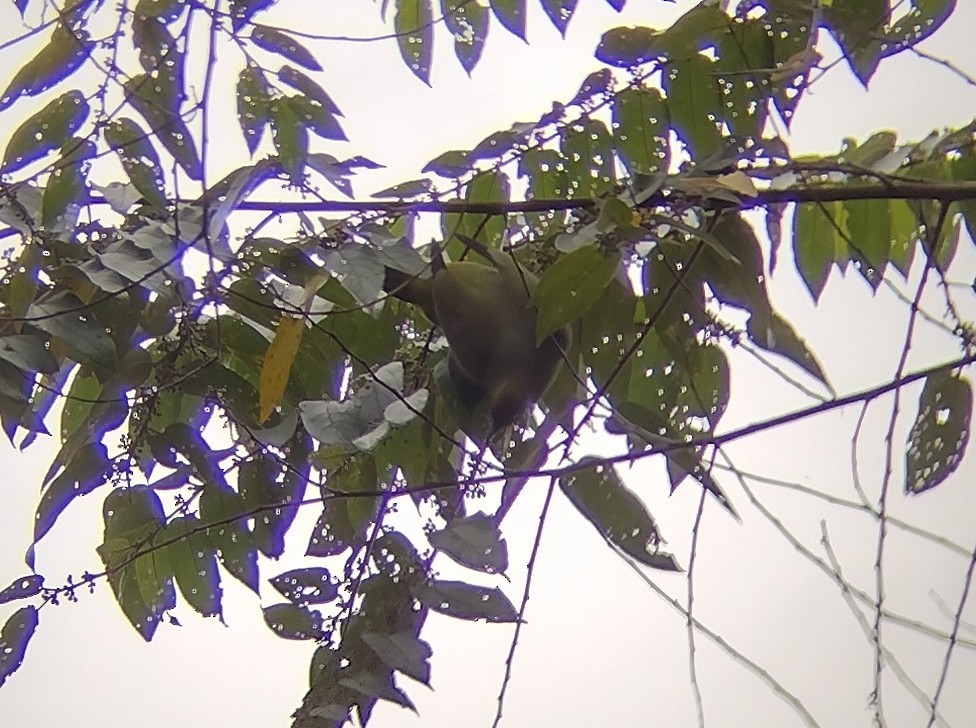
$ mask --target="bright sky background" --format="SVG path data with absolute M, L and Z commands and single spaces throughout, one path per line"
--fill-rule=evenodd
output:
M 228 577 L 224 580 L 226 627 L 178 605 L 179 628 L 163 625 L 149 646 L 129 626 L 104 583 L 74 603 L 45 608 L 22 669 L 0 690 L 0 726 L 285 726 L 304 693 L 312 644 L 281 641 L 264 626 L 259 607 L 281 601 L 268 586 L 260 600 Z M 688 675 L 688 649 L 685 622 L 633 572 L 557 494 L 548 519 L 505 710 L 506 726 L 691 726 L 697 723 Z M 323 84 L 344 111 L 350 143 L 323 148 L 341 158 L 360 153 L 388 166 L 356 182 L 357 197 L 417 175 L 422 165 L 446 149 L 469 147 L 491 132 L 540 115 L 556 100 L 567 101 L 597 64 L 591 54 L 602 31 L 617 24 L 667 25 L 692 3 L 632 0 L 620 16 L 599 0 L 583 0 L 563 42 L 532 1 L 527 46 L 494 25 L 485 56 L 469 80 L 440 37 L 430 90 L 407 72 L 392 41 L 309 43 L 322 54 Z M 873 652 L 836 585 L 788 542 L 728 474 L 719 476 L 744 518 L 740 525 L 709 502 L 701 528 L 695 572 L 695 616 L 796 694 L 823 726 L 869 726 Z M 794 153 L 836 151 L 845 135 L 862 139 L 878 129 L 895 129 L 904 140 L 921 138 L 934 128 L 963 125 L 976 115 L 976 89 L 938 65 L 905 55 L 884 62 L 866 94 L 841 64 L 816 83 L 802 103 L 790 139 Z M 856 274 L 832 278 L 817 309 L 799 283 L 785 249 L 770 287 L 774 303 L 808 340 L 840 395 L 891 379 L 903 341 L 908 309 L 883 287 L 875 296 Z M 381 704 L 370 726 L 439 728 L 491 725 L 513 626 L 474 624 L 432 615 L 422 636 L 433 645 L 432 692 L 401 677 L 421 716 Z M 786 480 L 853 500 L 850 445 L 859 410 L 852 408 L 736 442 L 727 450 L 740 470 Z M 848 579 L 871 593 L 878 524 L 868 517 L 773 485 L 752 484 L 754 494 L 804 546 L 822 559 L 821 519 Z M 956 610 L 968 560 L 919 538 L 892 531 L 886 550 L 888 607 L 946 631 L 952 626 L 933 594 Z M 698 667 L 707 725 L 719 728 L 803 725 L 794 711 L 705 637 L 697 635 Z M 918 498 L 901 495 L 903 444 L 916 408 L 919 387 L 904 390 L 895 441 L 895 487 L 890 512 L 972 549 L 976 543 L 976 460 L 971 453 L 951 480 Z M 40 481 L 55 451 L 47 442 L 19 455 L 4 440 L 0 454 L 8 475 L 1 487 L 5 514 L 0 525 L 0 587 L 21 575 Z M 37 563 L 51 584 L 101 567 L 92 547 L 101 539 L 100 492 L 70 507 L 38 550 Z M 805 398 L 741 351 L 732 351 L 733 395 L 722 431 L 810 404 Z M 688 483 L 669 499 L 662 464 L 653 459 L 622 473 L 645 500 L 685 566 L 699 493 Z M 284 2 L 272 22 L 313 32 L 360 37 L 382 34 L 376 3 Z M 546 482 L 530 484 L 507 522 L 511 582 L 495 581 L 518 604 Z M 897 626 L 887 626 L 884 639 L 913 679 L 931 693 L 943 662 L 944 644 Z M 976 4 L 960 1 L 955 18 L 922 48 L 976 75 Z M 976 651 L 957 648 L 941 708 L 953 726 L 969 726 L 976 711 Z M 879 445 L 892 405 L 890 396 L 870 407 L 859 452 L 860 478 L 869 495 L 877 495 L 884 462 Z M 890 727 L 925 726 L 927 715 L 890 674 L 885 675 L 885 709 Z M 958 356 L 952 339 L 925 325 L 915 339 L 909 370 Z M 235 123 L 212 150 L 213 176 L 245 162 Z M 969 284 L 976 267 L 972 244 L 964 242 L 949 279 Z M 648 579 L 682 601 L 687 594 L 686 576 L 648 572 Z M 0 86 L 26 59 L 16 46 L 4 51 Z M 21 30 L 8 2 L 0 12 L 1 41 Z M 594 435 L 582 447 L 589 452 L 620 452 L 622 444 Z M 302 553 L 311 521 L 293 528 L 289 547 Z M 972 296 L 959 289 L 963 318 L 976 320 Z M 231 113 L 234 93 L 229 82 L 218 86 Z M 262 566 L 266 578 L 290 567 L 286 562 Z M 930 313 L 942 315 L 939 297 L 929 296 Z M 19 605 L 0 606 L 0 621 Z M 228 68 L 241 61 L 228 49 Z M 8 111 L 0 124 L 20 121 Z M 965 615 L 976 623 L 976 604 Z

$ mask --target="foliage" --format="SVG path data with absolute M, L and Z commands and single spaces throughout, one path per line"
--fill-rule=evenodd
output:
M 283 638 L 317 641 L 309 689 L 294 726 L 341 725 L 355 709 L 365 724 L 379 699 L 413 707 L 395 673 L 427 683 L 431 650 L 420 636 L 429 609 L 470 621 L 517 622 L 521 615 L 501 589 L 436 578 L 431 563 L 439 552 L 474 572 L 504 573 L 509 565 L 502 521 L 532 471 L 558 478 L 563 494 L 613 547 L 651 568 L 678 569 L 643 502 L 614 472 L 612 459 L 556 461 L 555 431 L 576 435 L 601 404 L 610 430 L 628 439 L 622 461 L 662 453 L 673 487 L 694 480 L 735 513 L 709 469 L 709 450 L 731 394 L 727 346 L 753 346 L 776 355 L 829 391 L 827 375 L 795 326 L 776 309 L 765 283 L 785 242 L 812 298 L 819 302 L 831 276 L 853 270 L 875 289 L 890 275 L 906 276 L 916 255 L 937 275 L 950 264 L 963 229 L 976 233 L 976 123 L 910 143 L 884 131 L 823 157 L 794 158 L 777 129 L 788 128 L 820 59 L 815 31 L 821 25 L 839 44 L 851 71 L 866 85 L 881 61 L 922 41 L 950 16 L 954 3 L 934 0 L 891 11 L 885 1 L 835 0 L 825 12 L 785 0 L 743 1 L 732 16 L 709 3 L 694 7 L 669 28 L 619 28 L 606 33 L 595 53 L 606 66 L 585 79 L 575 97 L 533 122 L 496 132 L 468 150 L 448 150 L 425 166 L 425 176 L 379 193 L 375 204 L 323 199 L 320 181 L 351 199 L 353 175 L 378 165 L 359 155 L 340 160 L 320 149 L 345 140 L 343 114 L 324 86 L 316 48 L 273 22 L 272 1 L 231 0 L 225 13 L 206 3 L 142 0 L 118 15 L 114 33 L 91 40 L 116 8 L 80 0 L 40 27 L 46 43 L 16 73 L 0 99 L 6 117 L 28 115 L 5 140 L 0 207 L 5 236 L 14 239 L 0 285 L 0 423 L 7 438 L 23 450 L 43 435 L 60 440 L 37 506 L 34 543 L 45 537 L 76 498 L 98 491 L 104 499 L 103 574 L 130 623 L 149 641 L 180 595 L 200 615 L 221 615 L 221 581 L 228 574 L 256 592 L 301 507 L 320 512 L 306 549 L 310 565 L 269 578 L 285 601 L 264 608 L 266 624 Z M 444 347 L 424 315 L 384 296 L 384 265 L 425 267 L 414 248 L 417 219 L 438 225 L 443 248 L 458 259 L 466 235 L 492 247 L 509 246 L 541 279 L 533 297 L 541 339 L 568 323 L 575 332 L 562 372 L 535 411 L 487 453 L 475 423 L 443 386 Z M 492 25 L 525 38 L 526 1 L 397 0 L 389 10 L 402 58 L 414 76 L 429 84 L 435 33 L 450 33 L 458 61 L 468 73 L 477 65 Z M 969 332 L 961 332 L 967 359 L 934 369 L 925 384 L 908 454 L 909 492 L 934 488 L 956 469 L 968 441 L 972 387 L 955 369 L 973 359 Z M 240 140 L 254 160 L 211 183 L 205 159 L 212 86 L 191 67 L 215 56 L 189 36 L 192 21 L 212 26 L 214 44 L 240 50 L 236 95 Z M 19 666 L 39 614 L 24 606 L 0 633 L 0 684 Z M 312 221 L 299 204 L 254 201 L 280 181 L 322 200 L 319 211 L 353 209 L 357 218 Z M 0 592 L 0 601 L 55 598 L 60 591 L 32 573 Z M 548 19 L 564 34 L 578 3 L 539 0 Z M 398 499 L 412 500 L 426 529 L 419 540 L 390 506 Z M 773 247 L 764 250 L 753 228 L 749 208 L 762 208 Z M 494 511 L 472 511 L 473 500 L 503 483 Z M 67 89 L 93 69 L 103 69 L 102 83 Z M 293 233 L 273 233 L 272 219 L 287 218 Z M 248 208 L 268 214 L 245 230 Z M 33 96 L 47 103 L 28 113 Z

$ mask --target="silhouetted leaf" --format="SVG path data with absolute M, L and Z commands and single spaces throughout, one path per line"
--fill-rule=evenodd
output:
M 593 465 L 584 469 L 576 470 L 560 478 L 560 486 L 571 502 L 608 542 L 647 566 L 670 571 L 680 570 L 672 555 L 663 550 L 663 543 L 654 520 L 641 501 L 627 488 L 611 466 L 604 465 L 593 459 Z
M 16 74 L 0 97 L 0 110 L 8 107 L 21 96 L 34 96 L 54 86 L 78 69 L 88 58 L 94 45 L 89 39 L 89 35 L 83 30 L 73 30 L 58 22 L 48 44 L 35 54 Z
M 339 593 L 338 585 L 333 582 L 329 570 L 321 567 L 308 567 L 288 571 L 269 579 L 269 583 L 283 596 L 293 603 L 300 606 L 327 603 L 336 599 Z
M 452 520 L 444 529 L 432 532 L 428 537 L 432 546 L 441 550 L 462 565 L 489 573 L 504 573 L 508 566 L 507 546 L 498 527 L 490 516 L 479 512 L 467 517 Z
M 51 102 L 20 125 L 9 137 L 0 169 L 8 174 L 19 169 L 44 156 L 54 149 L 58 147 L 78 130 L 89 114 L 89 106 L 82 93 L 72 89 Z
M 315 71 L 321 71 L 322 67 L 311 52 L 307 48 L 294 38 L 286 33 L 263 25 L 255 25 L 252 30 L 250 38 L 257 45 L 265 50 L 279 55 L 305 68 Z
M 318 638 L 321 630 L 321 615 L 290 603 L 283 603 L 267 607 L 263 610 L 265 622 L 273 632 L 284 639 L 301 640 L 309 640 Z
M 15 672 L 22 664 L 28 644 L 38 624 L 38 613 L 36 608 L 32 606 L 25 606 L 15 612 L 8 618 L 0 632 L 0 687 L 4 684 L 9 676 Z
M 44 577 L 38 574 L 32 574 L 15 580 L 0 592 L 0 604 L 30 597 L 40 593 L 44 581 Z
M 362 639 L 377 655 L 387 667 L 397 670 L 429 687 L 430 670 L 429 659 L 433 655 L 429 644 L 410 632 L 399 632 L 391 634 L 380 632 L 367 632 L 363 632 Z
M 457 581 L 435 580 L 416 589 L 416 596 L 424 605 L 435 611 L 457 618 L 475 621 L 480 620 L 491 622 L 514 622 L 518 620 L 518 612 L 507 597 L 497 588 L 490 588 Z
M 973 396 L 970 381 L 947 372 L 942 372 L 928 376 L 919 400 L 919 410 L 909 435 L 906 453 L 906 491 L 910 493 L 920 493 L 935 487 L 941 483 L 957 469 L 965 453 L 971 430 Z
M 260 144 L 265 126 L 271 119 L 270 107 L 272 101 L 267 81 L 260 69 L 255 66 L 249 65 L 239 74 L 236 92 L 238 120 L 243 133 L 249 152 L 253 155 Z

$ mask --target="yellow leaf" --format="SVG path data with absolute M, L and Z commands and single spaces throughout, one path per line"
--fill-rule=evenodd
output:
M 291 368 L 305 328 L 302 319 L 283 314 L 280 318 L 275 336 L 268 348 L 263 361 L 260 374 L 259 409 L 259 423 L 263 424 L 278 405 L 288 382 Z

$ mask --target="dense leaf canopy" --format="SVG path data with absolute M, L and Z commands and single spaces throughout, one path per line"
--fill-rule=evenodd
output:
M 776 306 L 766 282 L 784 245 L 815 302 L 831 276 L 852 270 L 874 289 L 924 258 L 925 277 L 943 277 L 960 242 L 976 234 L 976 122 L 913 142 L 883 131 L 825 156 L 794 158 L 785 135 L 823 61 L 817 46 L 831 37 L 852 74 L 866 86 L 881 63 L 923 41 L 951 17 L 953 0 L 800 2 L 773 0 L 699 4 L 668 27 L 620 27 L 605 33 L 595 53 L 601 67 L 542 118 L 495 132 L 470 148 L 445 150 L 419 174 L 365 201 L 352 198 L 355 175 L 379 164 L 360 155 L 335 156 L 351 123 L 327 91 L 316 46 L 305 36 L 277 23 L 270 0 L 231 0 L 227 3 L 144 0 L 119 6 L 79 0 L 38 21 L 34 2 L 14 3 L 42 40 L 0 95 L 6 127 L 0 173 L 0 232 L 12 245 L 0 282 L 0 423 L 8 440 L 23 450 L 43 436 L 60 442 L 37 505 L 33 542 L 56 537 L 59 517 L 80 497 L 96 492 L 104 505 L 103 572 L 129 623 L 149 641 L 180 598 L 205 617 L 222 614 L 222 580 L 230 576 L 258 593 L 263 575 L 284 600 L 263 610 L 268 627 L 285 639 L 317 640 L 309 693 L 293 719 L 300 728 L 342 725 L 354 711 L 366 724 L 378 699 L 413 707 L 396 674 L 428 684 L 431 649 L 420 636 L 429 610 L 468 620 L 519 622 L 520 612 L 503 589 L 437 577 L 432 560 L 441 553 L 474 573 L 504 574 L 509 566 L 503 520 L 530 477 L 545 476 L 614 549 L 650 569 L 680 569 L 649 510 L 612 465 L 652 456 L 665 457 L 671 488 L 702 488 L 730 519 L 737 512 L 709 467 L 716 448 L 737 434 L 719 428 L 730 397 L 732 345 L 768 354 L 824 395 L 818 411 L 891 391 L 904 381 L 840 399 L 803 334 Z M 486 443 L 483 413 L 464 407 L 445 374 L 447 346 L 428 317 L 382 290 L 387 265 L 426 276 L 430 258 L 421 243 L 433 235 L 452 261 L 468 256 L 465 238 L 506 252 L 540 277 L 532 296 L 539 341 L 565 326 L 574 332 L 558 375 L 539 403 L 501 437 Z M 404 62 L 417 79 L 430 83 L 435 37 L 450 36 L 457 61 L 468 73 L 477 66 L 491 29 L 526 38 L 527 0 L 399 0 L 381 3 Z M 973 391 L 959 370 L 975 358 L 970 324 L 954 320 L 962 354 L 911 376 L 925 381 L 906 457 L 906 490 L 914 494 L 936 487 L 956 470 L 968 443 Z M 212 96 L 217 60 L 237 49 L 235 138 L 251 161 L 213 180 L 206 148 L 232 124 Z M 7 620 L 0 637 L 0 684 L 19 666 L 38 621 L 37 606 L 23 606 Z M 46 586 L 30 549 L 27 575 L 0 593 L 0 602 L 48 603 L 79 585 Z M 306 546 L 307 567 L 273 573 L 300 508 L 320 514 Z M 594 418 L 626 442 L 619 453 L 583 458 L 572 444 Z M 539 0 L 546 17 L 565 35 L 577 0 Z

